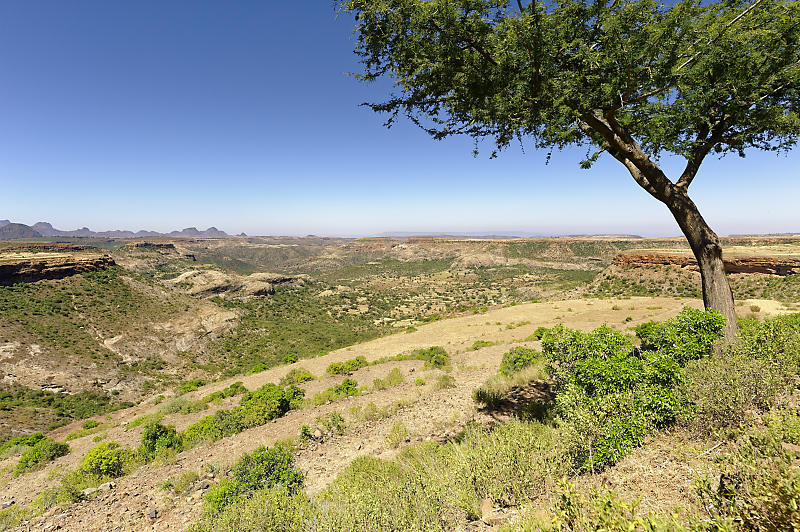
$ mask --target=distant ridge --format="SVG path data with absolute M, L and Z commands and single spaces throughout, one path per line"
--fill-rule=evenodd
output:
M 231 235 L 212 226 L 205 230 L 199 230 L 195 227 L 186 228 L 180 231 L 173 231 L 169 233 L 163 233 L 141 230 L 136 232 L 123 230 L 93 231 L 86 227 L 74 230 L 62 230 L 54 228 L 49 222 L 38 222 L 30 226 L 18 223 L 13 223 L 8 220 L 0 220 L 0 240 L 7 240 L 25 238 L 55 237 L 92 238 L 136 238 L 165 236 L 178 237 L 224 238 Z
M 38 238 L 42 236 L 41 234 L 25 224 L 11 223 L 0 225 L 0 240 L 8 240 L 26 238 Z

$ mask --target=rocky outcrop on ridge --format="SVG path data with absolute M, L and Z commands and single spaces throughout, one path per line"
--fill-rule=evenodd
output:
M 31 257 L 23 259 L 0 262 L 0 285 L 8 285 L 23 282 L 32 282 L 44 279 L 59 279 L 82 273 L 100 270 L 115 265 L 114 261 L 110 256 L 104 255 L 77 256 L 72 255 L 67 256 L 40 258 Z
M 722 259 L 727 273 L 757 273 L 783 276 L 800 273 L 800 258 L 786 257 L 754 256 L 750 257 L 742 256 L 736 256 Z M 615 256 L 612 264 L 619 266 L 635 266 L 642 267 L 665 266 L 672 266 L 694 271 L 699 271 L 696 259 L 692 256 L 687 254 L 677 254 L 653 252 L 622 252 Z

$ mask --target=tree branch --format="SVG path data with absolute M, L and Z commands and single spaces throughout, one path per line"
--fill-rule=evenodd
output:
M 461 36 L 462 40 L 471 48 L 478 53 L 488 62 L 495 66 L 499 64 L 495 58 L 485 50 L 465 35 Z M 433 21 L 429 21 L 435 30 L 442 34 L 444 33 L 441 27 Z

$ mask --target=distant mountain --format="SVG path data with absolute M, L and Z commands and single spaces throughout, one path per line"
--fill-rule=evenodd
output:
M 10 225 L 27 228 L 35 234 L 28 233 L 24 236 L 6 237 L 0 237 L 0 239 L 19 238 L 52 237 L 63 237 L 84 238 L 88 237 L 101 238 L 140 238 L 166 236 L 185 237 L 225 238 L 230 235 L 214 227 L 202 231 L 194 227 L 187 228 L 180 231 L 173 231 L 169 233 L 163 233 L 141 230 L 136 232 L 124 230 L 115 230 L 95 232 L 86 227 L 74 230 L 62 230 L 54 228 L 50 223 L 42 221 L 30 226 L 12 223 L 7 220 L 0 220 L 0 230 Z M 22 229 L 13 229 L 8 232 L 16 234 Z
M 2 225 L 0 225 L 0 240 L 6 240 L 30 238 L 38 238 L 44 236 L 29 226 L 22 224 L 9 222 Z

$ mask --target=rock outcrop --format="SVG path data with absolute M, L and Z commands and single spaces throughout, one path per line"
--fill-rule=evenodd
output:
M 800 273 L 800 258 L 788 257 L 753 256 L 736 256 L 722 259 L 727 273 L 757 273 L 782 276 Z M 696 259 L 688 254 L 649 252 L 622 252 L 614 257 L 612 264 L 619 266 L 635 266 L 642 267 L 665 266 L 672 266 L 694 271 L 699 271 Z
M 82 273 L 100 270 L 116 264 L 110 256 L 104 255 L 78 256 L 70 255 L 69 256 L 40 258 L 35 257 L 4 262 L 0 262 L 0 285 L 8 285 L 23 282 L 32 282 L 44 279 L 59 279 Z

